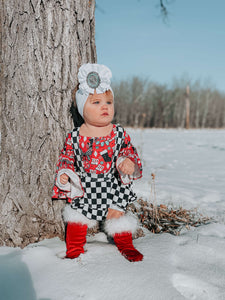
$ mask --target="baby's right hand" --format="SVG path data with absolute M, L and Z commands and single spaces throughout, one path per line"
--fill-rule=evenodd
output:
M 64 185 L 68 182 L 69 176 L 64 173 L 65 174 L 60 175 L 60 183 Z

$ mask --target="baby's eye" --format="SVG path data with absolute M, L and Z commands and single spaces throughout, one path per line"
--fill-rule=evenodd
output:
M 112 101 L 107 101 L 107 104 L 112 104 Z
M 99 101 L 95 101 L 92 103 L 96 104 L 99 104 Z

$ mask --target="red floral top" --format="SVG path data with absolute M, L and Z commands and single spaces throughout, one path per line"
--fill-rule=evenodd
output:
M 97 174 L 106 173 L 110 170 L 112 163 L 112 159 L 114 151 L 116 139 L 115 138 L 115 131 L 116 125 L 113 125 L 113 129 L 109 135 L 102 137 L 88 137 L 79 135 L 79 146 L 81 150 L 82 154 L 82 161 L 84 169 L 88 173 L 95 173 Z M 75 164 L 75 156 L 73 147 L 72 142 L 71 133 L 69 133 L 67 137 L 63 148 L 60 155 L 57 165 L 56 177 L 59 170 L 64 169 L 70 169 L 75 172 L 74 162 Z M 142 175 L 142 167 L 141 162 L 136 150 L 131 143 L 130 136 L 124 130 L 124 141 L 119 154 L 119 157 L 126 157 L 133 161 L 139 170 L 139 176 L 133 179 L 139 179 Z M 53 192 L 52 199 L 67 199 L 65 191 L 60 190 L 55 184 Z

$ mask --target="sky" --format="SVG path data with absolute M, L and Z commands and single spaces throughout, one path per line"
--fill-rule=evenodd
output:
M 135 76 L 169 86 L 176 80 L 187 80 L 191 83 L 199 80 L 202 86 L 210 87 L 225 92 L 225 0 L 168 0 L 167 6 L 169 14 L 167 21 L 165 23 L 160 15 L 159 0 L 96 0 L 96 36 L 97 58 L 97 63 L 106 65 L 112 70 L 113 76 L 113 81 L 127 80 Z

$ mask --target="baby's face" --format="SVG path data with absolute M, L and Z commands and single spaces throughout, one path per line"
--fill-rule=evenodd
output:
M 109 125 L 112 121 L 114 116 L 114 102 L 112 93 L 109 91 L 106 92 L 101 94 L 97 94 L 95 90 L 94 94 L 90 94 L 84 106 L 83 114 L 85 122 L 91 125 L 96 126 L 101 126 L 101 127 Z

